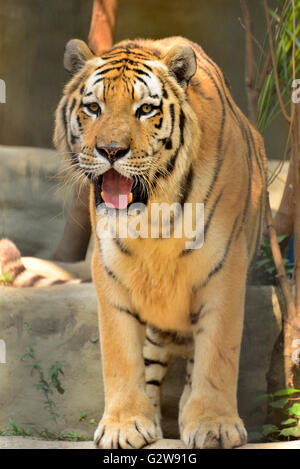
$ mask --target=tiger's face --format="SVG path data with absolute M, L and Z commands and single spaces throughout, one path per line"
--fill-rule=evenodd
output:
M 196 71 L 195 55 L 191 48 L 187 46 L 173 48 L 162 60 L 151 52 L 136 46 L 129 48 L 117 47 L 101 57 L 95 57 L 83 41 L 73 40 L 67 44 L 64 61 L 66 68 L 75 75 L 66 88 L 67 99 L 62 100 L 61 108 L 66 128 L 65 137 L 72 154 L 72 161 L 76 168 L 94 183 L 98 188 L 100 202 L 104 201 L 108 207 L 123 209 L 133 202 L 146 202 L 158 176 L 167 173 L 168 165 L 183 143 L 183 136 L 184 117 L 180 106 L 186 98 L 185 91 L 189 80 Z

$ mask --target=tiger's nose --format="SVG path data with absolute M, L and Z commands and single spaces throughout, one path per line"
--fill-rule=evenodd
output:
M 96 146 L 96 148 L 97 152 L 102 156 L 106 158 L 112 163 L 119 159 L 119 158 L 123 157 L 128 153 L 130 149 L 118 146 L 117 146 L 113 144 L 111 145 L 99 147 Z

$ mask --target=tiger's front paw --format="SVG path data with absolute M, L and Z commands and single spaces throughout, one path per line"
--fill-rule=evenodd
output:
M 115 418 L 105 417 L 101 420 L 94 436 L 94 441 L 97 448 L 104 449 L 138 449 L 152 443 L 161 437 L 160 432 L 152 421 L 141 415 L 119 421 Z
M 196 421 L 190 421 L 183 429 L 181 437 L 188 448 L 192 449 L 196 448 L 201 449 L 210 449 L 219 448 L 228 449 L 246 444 L 247 440 L 247 433 L 243 424 L 243 423 L 239 417 L 224 417 L 220 416 L 216 417 L 210 417 L 206 416 Z

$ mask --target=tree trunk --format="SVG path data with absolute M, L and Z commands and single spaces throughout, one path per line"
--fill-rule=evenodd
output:
M 294 192 L 295 175 L 294 160 L 291 158 L 289 165 L 289 169 L 287 178 L 279 208 L 276 214 L 274 221 L 274 225 L 278 236 L 284 235 L 288 235 L 288 239 L 292 236 L 294 227 L 295 207 L 295 190 Z
M 91 232 L 89 213 L 89 185 L 85 186 L 81 189 L 79 185 L 76 185 L 71 207 L 69 214 L 60 243 L 53 257 L 56 261 L 75 262 L 85 259 L 86 253 L 88 248 Z M 89 46 L 96 55 L 100 55 L 112 47 L 113 43 L 114 37 L 118 0 L 94 0 L 92 16 L 89 37 Z
M 287 193 L 286 197 L 290 196 L 289 202 L 292 206 L 293 221 L 294 235 L 294 252 L 295 264 L 294 268 L 295 288 L 295 312 L 293 316 L 287 318 L 284 329 L 284 358 L 285 366 L 286 386 L 293 387 L 300 387 L 300 364 L 295 362 L 293 355 L 295 351 L 295 343 L 300 337 L 300 104 L 295 104 L 295 109 L 294 118 L 292 124 L 292 151 L 291 164 L 292 170 L 289 170 L 291 188 L 292 195 Z M 285 193 L 289 192 L 286 189 Z

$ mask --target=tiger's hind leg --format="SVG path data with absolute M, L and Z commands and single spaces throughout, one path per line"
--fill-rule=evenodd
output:
M 155 410 L 155 420 L 158 431 L 162 438 L 161 421 L 161 387 L 167 371 L 171 356 L 168 345 L 161 341 L 158 335 L 154 333 L 150 327 L 147 327 L 145 343 L 144 344 L 143 352 L 145 367 L 146 393 L 150 400 Z

